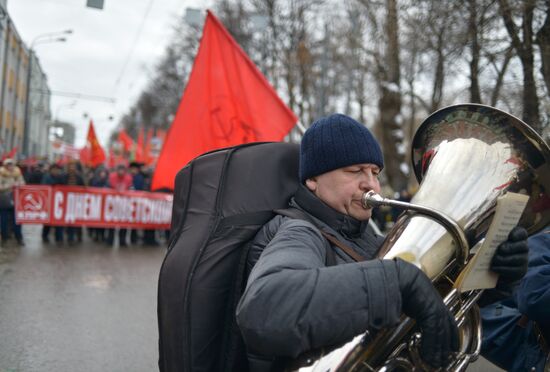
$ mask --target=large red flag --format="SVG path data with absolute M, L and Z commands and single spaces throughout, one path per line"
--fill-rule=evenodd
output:
M 281 141 L 297 122 L 297 118 L 278 96 L 266 79 L 213 14 L 208 11 L 200 45 L 188 83 L 158 160 L 152 183 L 152 189 L 174 188 L 174 179 L 177 172 L 191 160 L 202 153 L 215 149 L 245 143 L 259 141 Z
M 92 120 L 90 120 L 86 146 L 84 148 L 81 152 L 81 156 L 87 159 L 81 159 L 81 161 L 84 160 L 85 164 L 92 167 L 95 167 L 103 163 L 106 159 L 105 153 L 103 149 L 99 143 L 96 135 Z
M 122 129 L 119 133 L 118 137 L 118 141 L 122 144 L 123 147 L 126 152 L 130 152 L 134 144 L 134 143 L 133 139 L 129 136 L 125 130 L 126 129 Z

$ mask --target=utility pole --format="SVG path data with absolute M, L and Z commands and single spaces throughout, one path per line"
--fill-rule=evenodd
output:
M 36 45 L 42 43 L 63 42 L 67 41 L 65 37 L 60 37 L 61 35 L 72 34 L 73 30 L 65 30 L 65 31 L 45 33 L 34 38 L 30 45 L 29 52 L 29 57 L 27 69 L 27 85 L 25 105 L 24 116 L 23 145 L 23 154 L 28 157 L 29 153 L 29 141 L 30 119 L 30 95 L 32 80 L 32 73 L 34 54 L 34 49 Z

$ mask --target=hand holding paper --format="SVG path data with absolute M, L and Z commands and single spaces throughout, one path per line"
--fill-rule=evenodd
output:
M 477 289 L 493 288 L 497 285 L 498 274 L 510 276 L 509 280 L 517 280 L 512 278 L 520 277 L 524 275 L 522 267 L 524 258 L 526 263 L 526 246 L 524 234 L 525 230 L 521 228 L 512 230 L 517 225 L 530 196 L 509 192 L 498 198 L 495 214 L 484 241 L 477 252 L 460 274 L 454 286 L 462 292 Z M 499 252 L 495 257 L 498 248 Z
M 524 228 L 516 226 L 510 233 L 507 240 L 499 245 L 491 263 L 491 270 L 500 275 L 501 278 L 511 282 L 517 281 L 523 277 L 527 271 L 528 261 L 528 257 L 527 232 Z

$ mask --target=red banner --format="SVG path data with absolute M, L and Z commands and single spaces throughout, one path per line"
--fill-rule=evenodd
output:
M 135 191 L 117 192 L 111 189 L 90 187 L 26 185 L 15 188 L 15 197 L 16 218 L 17 224 L 44 224 L 62 226 L 121 227 L 155 229 L 170 229 L 173 196 L 170 194 Z

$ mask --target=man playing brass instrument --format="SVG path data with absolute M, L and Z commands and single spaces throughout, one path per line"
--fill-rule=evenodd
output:
M 302 353 L 322 347 L 336 345 L 368 330 L 376 330 L 397 325 L 402 313 L 414 318 L 422 331 L 421 355 L 424 361 L 436 367 L 444 365 L 448 358 L 458 347 L 458 332 L 454 319 L 428 277 L 414 265 L 400 259 L 386 260 L 375 258 L 383 240 L 368 225 L 372 210 L 362 208 L 361 196 L 369 190 L 380 191 L 378 176 L 383 167 L 383 157 L 379 144 L 366 127 L 346 115 L 336 114 L 316 120 L 306 132 L 301 142 L 300 159 L 300 187 L 289 205 L 299 216 L 278 215 L 266 224 L 255 237 L 248 258 L 248 265 L 251 270 L 246 288 L 237 308 L 237 321 L 247 347 L 251 371 L 278 370 L 285 358 L 294 358 Z M 493 269 L 500 274 L 498 291 L 509 292 L 512 283 L 524 275 L 527 263 L 527 234 L 523 228 L 514 228 L 508 240 L 498 248 Z

